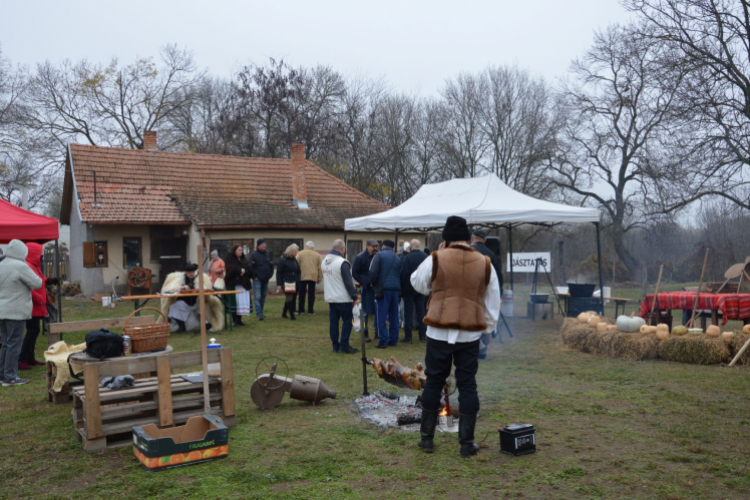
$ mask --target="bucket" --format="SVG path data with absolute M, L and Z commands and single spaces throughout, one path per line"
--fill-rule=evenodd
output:
M 101 300 L 102 300 L 102 306 L 105 307 L 110 307 L 111 305 L 111 296 L 103 296 Z
M 503 290 L 502 297 L 501 310 L 502 314 L 506 317 L 513 317 L 513 291 L 509 289 Z

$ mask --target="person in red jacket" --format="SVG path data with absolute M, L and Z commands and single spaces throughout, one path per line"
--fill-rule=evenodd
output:
M 47 292 L 46 288 L 48 281 L 43 274 L 41 264 L 41 260 L 43 248 L 41 244 L 31 242 L 26 244 L 28 250 L 28 254 L 26 258 L 26 263 L 42 280 L 42 285 L 39 289 L 31 291 L 32 299 L 32 318 L 26 321 L 26 333 L 23 340 L 21 352 L 19 356 L 18 370 L 29 370 L 34 366 L 42 365 L 45 363 L 35 360 L 35 346 L 37 338 L 41 330 L 41 320 L 48 315 L 47 308 Z

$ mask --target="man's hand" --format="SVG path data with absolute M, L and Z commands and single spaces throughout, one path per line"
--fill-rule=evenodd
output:
M 241 276 L 245 274 L 245 270 L 243 267 L 241 270 Z
M 279 286 L 277 286 L 276 293 L 277 294 L 281 293 L 281 287 Z

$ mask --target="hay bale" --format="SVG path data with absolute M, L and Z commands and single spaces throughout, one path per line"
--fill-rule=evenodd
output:
M 617 332 L 599 332 L 595 331 L 590 334 L 586 340 L 585 347 L 590 353 L 602 356 L 611 356 L 611 346 L 613 339 L 617 337 Z
M 654 335 L 643 335 L 639 333 L 627 333 L 618 331 L 611 344 L 610 351 L 612 357 L 616 357 L 634 360 L 656 359 L 658 354 L 658 349 L 660 342 Z
M 563 323 L 561 334 L 563 342 L 567 347 L 578 350 L 583 350 L 588 337 L 594 330 L 589 325 L 578 323 L 575 318 L 566 318 Z
M 750 338 L 749 336 L 739 331 L 735 331 L 732 341 L 728 346 L 730 353 L 730 360 L 734 358 L 736 355 Z M 750 348 L 748 348 L 739 359 L 736 364 L 746 366 L 750 365 Z
M 658 347 L 658 354 L 659 358 L 669 361 L 697 364 L 718 364 L 728 362 L 730 358 L 730 350 L 726 343 L 720 338 L 709 338 L 702 334 L 689 334 L 682 336 L 673 336 L 661 342 Z

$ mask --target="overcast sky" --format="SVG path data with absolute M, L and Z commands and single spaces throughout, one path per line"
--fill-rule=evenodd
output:
M 614 0 L 605 0 L 385 1 L 321 1 L 180 0 L 76 1 L 0 0 L 0 42 L 5 56 L 15 63 L 31 65 L 46 59 L 53 61 L 87 59 L 106 63 L 113 55 L 128 63 L 138 56 L 157 56 L 159 47 L 172 42 L 193 51 L 198 65 L 216 75 L 227 77 L 239 66 L 248 62 L 263 63 L 269 57 L 282 58 L 293 65 L 329 65 L 345 75 L 361 74 L 384 78 L 395 90 L 432 96 L 446 79 L 462 72 L 477 72 L 489 65 L 515 64 L 552 80 L 564 74 L 570 62 L 590 45 L 594 31 L 612 23 L 627 21 L 631 16 Z

